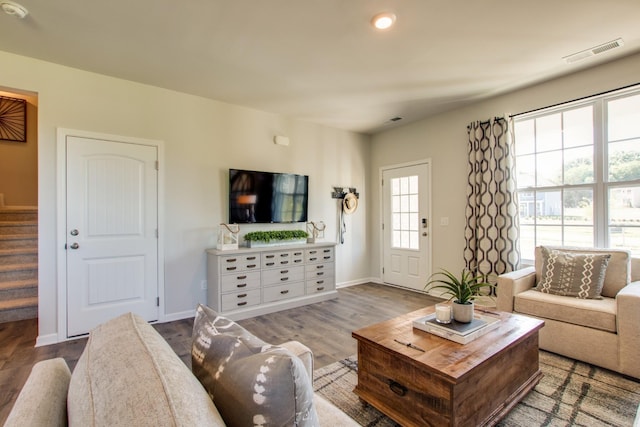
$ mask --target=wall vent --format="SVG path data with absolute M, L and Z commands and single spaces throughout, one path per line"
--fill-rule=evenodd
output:
M 566 63 L 574 63 L 585 59 L 590 57 L 607 51 L 613 49 L 621 47 L 624 45 L 624 41 L 620 38 L 613 40 L 605 43 L 585 50 L 566 56 L 562 58 Z

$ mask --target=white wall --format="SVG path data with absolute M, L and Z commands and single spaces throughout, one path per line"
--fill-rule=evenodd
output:
M 467 125 L 473 121 L 490 119 L 495 116 L 515 114 L 595 94 L 640 82 L 640 53 L 629 57 L 505 95 L 397 128 L 373 136 L 371 156 L 371 183 L 378 182 L 379 167 L 407 162 L 415 159 L 432 158 L 432 165 L 433 263 L 434 271 L 441 268 L 457 271 L 464 267 L 463 257 L 466 196 Z M 372 209 L 370 227 L 372 254 L 380 253 L 380 217 L 378 209 Z M 379 206 L 379 190 L 371 186 L 369 193 L 369 206 Z M 371 277 L 380 277 L 380 263 L 377 257 L 372 257 Z M 441 217 L 449 217 L 449 226 L 439 226 Z
M 349 220 L 346 242 L 337 248 L 337 283 L 348 283 L 366 280 L 370 272 L 366 213 L 368 203 L 367 172 L 370 156 L 370 137 L 289 119 L 280 116 L 66 67 L 0 51 L 0 87 L 36 92 L 39 104 L 39 298 L 39 337 L 57 335 L 56 288 L 56 127 L 165 141 L 165 218 L 165 319 L 177 318 L 192 312 L 198 302 L 206 302 L 206 293 L 199 288 L 205 277 L 205 248 L 215 247 L 218 224 L 227 220 L 227 169 L 231 167 L 308 174 L 310 178 L 309 219 L 324 220 L 327 225 L 327 240 L 335 240 L 338 228 L 336 200 L 331 199 L 332 184 L 356 186 L 361 193 L 360 208 Z M 272 139 L 275 134 L 290 136 L 290 147 L 274 145 Z

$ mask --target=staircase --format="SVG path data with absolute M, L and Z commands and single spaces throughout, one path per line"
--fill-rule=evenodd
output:
M 38 313 L 38 287 L 37 274 L 38 270 L 37 219 L 37 208 L 0 208 L 0 323 L 27 319 L 36 318 Z

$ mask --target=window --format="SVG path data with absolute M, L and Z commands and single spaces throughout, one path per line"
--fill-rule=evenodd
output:
M 543 244 L 588 247 L 608 247 L 629 249 L 635 255 L 640 255 L 640 89 L 636 88 L 594 97 L 578 102 L 517 117 L 514 121 L 516 164 L 519 204 L 521 253 L 524 260 L 533 260 L 535 246 Z

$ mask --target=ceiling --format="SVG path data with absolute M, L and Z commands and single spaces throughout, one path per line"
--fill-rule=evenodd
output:
M 0 13 L 0 50 L 86 70 L 361 133 L 374 133 L 489 97 L 589 67 L 640 51 L 640 0 L 540 0 L 532 1 L 496 0 L 137 0 L 18 0 L 30 13 L 24 20 Z M 565 64 L 563 57 L 619 38 L 624 39 L 624 46 L 573 64 Z M 373 15 L 384 10 L 397 14 L 396 24 L 391 30 L 375 31 L 369 23 Z

